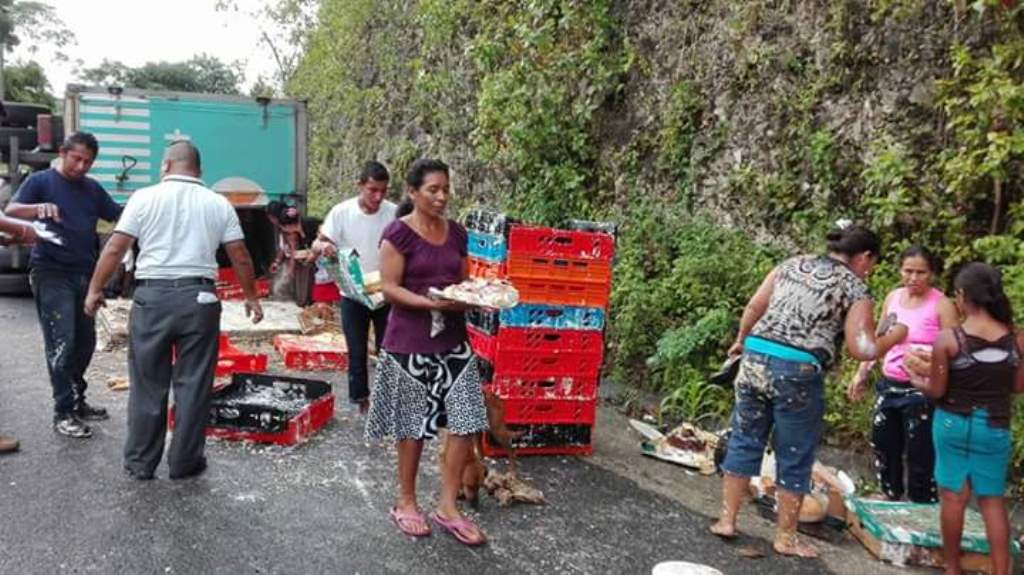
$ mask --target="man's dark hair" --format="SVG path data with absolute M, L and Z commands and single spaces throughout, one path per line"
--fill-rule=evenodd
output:
M 65 153 L 71 151 L 77 146 L 83 146 L 91 152 L 94 158 L 98 155 L 99 147 L 98 141 L 93 134 L 86 132 L 74 132 L 67 136 L 58 150 Z
M 379 162 L 375 161 L 367 161 L 362 168 L 358 180 L 359 184 L 363 184 L 370 180 L 381 182 L 389 182 L 390 178 L 389 172 L 385 166 Z

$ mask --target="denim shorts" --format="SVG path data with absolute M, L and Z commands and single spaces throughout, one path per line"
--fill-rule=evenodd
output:
M 735 403 L 731 423 L 732 429 L 722 469 L 731 474 L 748 477 L 760 475 L 764 451 L 770 436 L 776 459 L 776 481 L 778 486 L 792 493 L 809 493 L 811 485 L 810 479 L 816 451 L 822 432 L 825 406 L 823 369 L 815 364 L 790 361 L 748 351 L 744 353 L 735 385 Z

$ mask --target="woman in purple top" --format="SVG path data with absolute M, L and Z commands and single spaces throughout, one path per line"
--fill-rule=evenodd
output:
M 474 435 L 488 429 L 478 363 L 467 342 L 463 304 L 432 299 L 426 295 L 429 287 L 443 288 L 466 278 L 467 234 L 461 226 L 443 215 L 450 195 L 448 166 L 438 160 L 420 159 L 412 164 L 406 182 L 413 211 L 391 223 L 383 233 L 380 250 L 380 270 L 384 296 L 392 305 L 370 403 L 365 433 L 372 439 L 394 438 L 397 444 L 400 493 L 390 515 L 402 533 L 416 537 L 429 535 L 431 531 L 417 505 L 415 485 L 424 439 L 436 437 L 438 427 L 449 428 L 448 450 L 442 470 L 442 494 L 432 520 L 467 546 L 485 543 L 485 536 L 475 524 L 462 516 L 456 504 L 461 473 L 472 447 Z

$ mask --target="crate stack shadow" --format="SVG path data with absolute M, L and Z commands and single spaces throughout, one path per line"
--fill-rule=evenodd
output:
M 505 278 L 519 290 L 519 306 L 503 311 L 474 311 L 467 314 L 470 343 L 481 360 L 486 390 L 502 398 L 505 406 L 505 421 L 511 431 L 523 433 L 511 443 L 517 454 L 528 455 L 558 454 L 585 455 L 592 453 L 592 432 L 596 417 L 599 380 L 604 351 L 604 331 L 610 292 L 614 236 L 599 225 L 576 224 L 579 229 L 556 229 L 518 224 L 499 213 L 476 209 L 466 217 L 470 277 Z M 506 450 L 487 433 L 483 442 L 485 456 L 506 456 Z

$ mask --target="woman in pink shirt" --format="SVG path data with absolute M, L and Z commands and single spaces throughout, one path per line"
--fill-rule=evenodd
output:
M 959 322 L 955 306 L 942 292 L 931 285 L 938 271 L 935 258 L 925 247 L 913 246 L 900 255 L 901 286 L 888 294 L 882 307 L 882 318 L 892 318 L 908 327 L 909 333 L 905 341 L 891 348 L 884 358 L 881 376 L 877 382 L 872 431 L 872 445 L 875 457 L 874 462 L 882 493 L 890 500 L 899 501 L 906 495 L 911 502 L 928 503 L 938 500 L 934 476 L 934 452 L 931 429 L 934 406 L 922 393 L 911 385 L 909 376 L 903 367 L 904 356 L 912 349 L 930 350 L 941 330 L 955 327 Z M 858 401 L 864 394 L 875 362 L 863 362 L 847 390 L 850 401 Z M 904 456 L 907 460 L 908 476 L 904 482 Z

